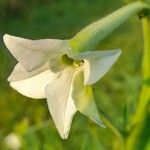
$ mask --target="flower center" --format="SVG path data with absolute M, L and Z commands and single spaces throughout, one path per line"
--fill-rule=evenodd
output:
M 63 55 L 61 58 L 63 63 L 67 65 L 72 65 L 74 61 L 74 60 L 70 58 L 66 55 Z
M 73 59 L 68 57 L 67 55 L 63 55 L 61 58 L 63 63 L 67 65 L 74 65 L 75 67 L 80 66 L 85 62 L 82 60 L 73 60 Z
M 73 65 L 75 66 L 79 66 L 83 65 L 84 61 L 82 60 L 78 61 L 80 60 L 74 60 Z

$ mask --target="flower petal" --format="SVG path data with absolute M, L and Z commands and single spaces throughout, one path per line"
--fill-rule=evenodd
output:
M 76 107 L 79 112 L 80 110 L 80 112 L 88 117 L 96 123 L 103 127 L 105 127 L 105 126 L 101 120 L 99 116 L 97 108 L 95 102 L 93 92 L 91 86 L 84 85 L 83 81 L 84 79 L 83 72 L 79 70 L 79 71 L 75 73 L 73 81 L 73 85 L 71 86 L 73 86 L 72 97 L 74 101 Z
M 62 56 L 57 56 L 59 57 L 53 57 L 53 58 L 49 60 L 49 67 L 51 71 L 57 73 L 55 72 L 59 72 L 65 69 L 66 67 L 66 66 L 62 61 Z
M 26 71 L 22 66 L 22 65 L 18 63 L 14 68 L 11 74 L 8 79 L 9 82 L 23 80 L 27 78 L 29 78 L 39 74 L 42 72 L 43 72 L 49 69 L 49 63 L 46 64 L 38 69 L 31 72 Z
M 98 57 L 86 59 L 84 59 L 84 65 L 83 63 L 84 73 L 84 84 L 91 85 L 89 84 L 94 84 L 96 82 L 105 75 L 112 66 L 116 61 L 120 55 L 121 53 L 121 51 L 119 50 L 115 50 L 113 51 L 105 51 L 107 52 L 102 51 L 102 52 L 100 51 L 98 55 Z
M 75 60 L 91 59 L 97 58 L 110 56 L 111 55 L 115 55 L 115 54 L 120 52 L 122 50 L 118 49 L 116 50 L 104 50 L 90 51 L 82 53 L 73 54 L 72 55 L 70 51 L 67 52 L 68 57 L 69 57 Z
M 29 77 L 23 80 L 18 81 L 14 81 L 10 82 L 10 86 L 15 89 L 20 93 L 25 96 L 32 98 L 39 99 L 47 97 L 45 95 L 45 88 L 48 84 L 52 82 L 58 78 L 58 74 L 56 74 L 50 71 L 51 70 L 46 70 L 43 72 L 35 76 L 32 76 L 32 72 L 31 74 L 29 73 L 29 74 L 22 69 L 24 68 L 21 68 L 22 70 L 21 69 L 22 73 L 20 77 L 19 75 L 14 77 L 13 76 L 12 74 L 10 78 L 9 79 L 9 80 L 18 79 L 21 77 Z M 23 75 L 23 71 L 25 74 L 26 75 Z M 19 64 L 17 67 L 20 66 Z M 31 77 L 29 76 L 31 75 Z
M 32 71 L 42 66 L 49 60 L 53 57 L 60 55 L 67 53 L 66 52 L 69 48 L 68 42 L 65 40 L 50 39 L 32 40 L 21 38 L 5 34 L 3 38 L 7 48 L 9 49 L 12 54 L 24 68 L 28 71 Z
M 76 112 L 76 108 L 75 107 L 74 102 L 71 97 L 70 92 L 71 94 L 71 86 L 74 69 L 73 67 L 67 67 L 62 74 L 62 76 L 54 82 L 48 85 L 45 90 L 46 92 L 47 101 L 49 109 L 55 124 L 58 130 L 60 135 L 63 139 L 67 139 L 70 130 L 71 124 L 73 117 Z

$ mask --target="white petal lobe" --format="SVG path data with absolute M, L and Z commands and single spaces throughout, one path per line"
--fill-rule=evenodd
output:
M 76 72 L 75 72 L 73 80 L 73 86 L 72 84 L 73 89 L 72 93 L 72 97 L 74 101 L 76 107 L 79 112 L 80 112 L 91 119 L 92 120 L 99 125 L 103 127 L 105 127 L 105 126 L 99 116 L 95 101 L 93 92 L 92 87 L 88 85 L 84 85 L 84 80 L 83 82 L 84 77 L 83 73 L 81 69 L 80 69 Z
M 61 55 L 66 53 L 66 52 L 69 48 L 68 42 L 64 40 L 50 39 L 32 40 L 22 38 L 9 35 L 5 34 L 3 38 L 6 46 L 12 54 L 23 67 L 24 68 L 28 71 L 32 71 L 42 66 L 50 59 L 56 56 Z
M 88 85 L 93 84 L 96 82 L 105 75 L 112 66 L 116 61 L 120 55 L 121 53 L 121 51 L 120 50 L 116 51 L 115 50 L 113 54 L 111 50 L 109 55 L 109 51 L 106 51 L 106 54 L 108 55 L 103 55 L 105 54 L 104 51 L 99 51 L 99 53 L 96 57 L 90 57 L 92 58 L 86 59 L 84 59 L 84 63 L 83 67 L 84 71 L 84 84 Z M 91 51 L 91 56 L 92 56 L 92 52 Z
M 11 74 L 8 79 L 9 82 L 23 80 L 27 78 L 29 78 L 39 74 L 42 72 L 43 72 L 49 69 L 49 63 L 48 63 L 41 67 L 31 72 L 26 71 L 22 66 L 22 65 L 18 63 L 14 68 Z
M 25 96 L 32 98 L 39 99 L 47 97 L 45 95 L 45 87 L 50 83 L 57 79 L 58 75 L 56 74 L 55 74 L 49 70 L 47 70 L 35 76 L 22 80 L 18 81 L 14 81 L 10 82 L 10 86 L 15 89 L 20 93 Z
M 68 51 L 67 54 L 70 58 L 77 60 L 90 59 L 92 59 L 97 58 L 111 56 L 109 55 L 114 55 L 119 52 L 121 51 L 118 49 L 116 50 L 100 50 L 90 51 L 82 53 L 75 54 L 71 54 L 71 52 L 70 51 L 72 50 Z
M 70 67 L 65 70 L 64 71 L 61 77 L 55 81 L 55 82 L 48 85 L 45 90 L 46 90 L 46 94 L 48 106 L 53 119 L 56 126 L 58 130 L 60 135 L 63 139 L 67 139 L 70 130 L 71 124 L 73 117 L 76 112 L 76 108 L 74 104 L 74 102 L 71 97 L 71 84 L 74 70 L 75 69 Z

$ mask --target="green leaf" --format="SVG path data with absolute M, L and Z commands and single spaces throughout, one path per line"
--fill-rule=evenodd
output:
M 81 71 L 77 72 L 74 78 L 73 82 L 73 86 L 72 97 L 76 106 L 77 110 L 83 114 L 87 116 L 92 120 L 98 124 L 103 127 L 105 127 L 102 122 L 100 118 L 99 117 L 98 110 L 97 110 L 94 98 L 93 91 L 91 87 L 92 86 L 85 86 L 83 80 L 84 82 L 83 78 L 84 79 L 83 73 L 84 72 Z
M 142 2 L 135 2 L 133 3 L 128 5 L 121 8 L 107 16 L 97 21 L 86 27 L 82 30 L 70 40 L 71 48 L 72 46 L 72 51 L 69 52 L 72 53 L 78 53 L 87 51 L 92 50 L 97 46 L 99 42 L 105 38 L 107 36 L 115 29 L 125 21 L 132 15 L 144 9 L 149 9 L 149 6 L 146 4 Z

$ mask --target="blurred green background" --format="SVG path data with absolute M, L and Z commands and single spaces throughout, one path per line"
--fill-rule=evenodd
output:
M 7 135 L 14 133 L 21 137 L 22 149 L 29 150 L 103 150 L 120 149 L 120 143 L 119 139 L 111 128 L 108 127 L 104 129 L 95 124 L 87 118 L 79 113 L 75 115 L 68 140 L 63 140 L 60 138 L 49 113 L 47 105 L 45 100 L 35 100 L 27 98 L 21 95 L 14 90 L 10 88 L 7 79 L 13 68 L 16 63 L 16 61 L 10 54 L 4 45 L 2 38 L 2 36 L 6 33 L 26 38 L 36 39 L 49 38 L 53 38 L 68 39 L 75 35 L 75 33 L 90 23 L 108 14 L 124 5 L 123 1 L 107 0 L 0 0 L 0 149 L 8 149 L 5 145 L 5 140 Z M 141 23 L 137 16 L 134 16 L 116 30 L 105 39 L 100 44 L 97 48 L 102 50 L 107 49 L 111 49 L 122 48 L 122 55 L 106 76 L 94 85 L 95 97 L 98 108 L 100 112 L 100 116 L 104 119 L 104 122 L 110 120 L 113 125 L 118 127 L 125 134 L 127 129 L 127 124 L 135 110 L 141 86 L 141 64 L 143 44 L 142 38 Z M 142 144 L 146 144 L 145 142 L 149 138 L 146 136 L 140 140 Z

